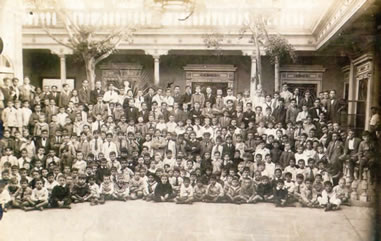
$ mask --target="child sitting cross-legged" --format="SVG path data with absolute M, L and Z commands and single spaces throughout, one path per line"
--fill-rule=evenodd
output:
M 104 204 L 106 200 L 113 200 L 115 199 L 114 188 L 114 184 L 111 179 L 111 175 L 108 173 L 104 175 L 103 180 L 103 181 L 100 186 L 100 197 L 99 202 L 100 204 Z
M 25 178 L 21 178 L 20 182 L 21 186 L 15 194 L 15 198 L 13 201 L 12 206 L 15 208 L 19 208 L 23 209 L 25 205 L 26 206 L 29 206 L 30 204 L 30 199 L 32 194 L 32 190 L 28 185 L 28 180 Z
M 285 188 L 284 183 L 285 182 L 281 179 L 280 178 L 277 182 L 276 186 L 274 190 L 274 200 L 276 207 L 284 207 L 287 205 L 288 193 L 287 188 Z
M 193 196 L 193 200 L 196 202 L 200 202 L 204 200 L 206 192 L 206 187 L 205 187 L 201 178 L 199 178 L 196 180 L 196 184 L 194 188 Z
M 49 194 L 47 189 L 43 186 L 43 182 L 41 179 L 37 179 L 35 183 L 35 188 L 33 189 L 29 204 L 28 206 L 24 206 L 24 210 L 27 211 L 35 209 L 42 211 L 44 208 L 48 206 L 48 200 Z
M 255 186 L 253 185 L 253 181 L 249 178 L 244 178 L 242 181 L 242 186 L 241 184 L 240 192 L 237 198 L 236 197 L 237 202 L 242 203 L 252 203 L 254 198 L 256 194 L 255 190 Z
M 308 179 L 305 180 L 305 185 L 303 189 L 302 188 L 301 193 L 299 201 L 304 207 L 316 207 L 317 205 L 317 194 L 315 190 L 313 188 L 312 181 L 313 180 L 308 178 Z
M 239 178 L 238 176 L 234 176 L 232 180 L 232 181 L 231 185 L 228 186 L 225 197 L 226 201 L 232 203 L 240 204 L 241 197 L 240 196 L 241 184 L 240 186 Z
M 66 208 L 70 209 L 71 208 L 70 204 L 71 204 L 70 190 L 68 186 L 67 184 L 66 186 L 66 179 L 64 175 L 60 175 L 58 178 L 58 185 L 53 188 L 52 193 L 50 199 L 50 206 L 53 208 Z
M 121 173 L 116 175 L 116 181 L 114 189 L 114 195 L 117 200 L 123 201 L 127 201 L 129 197 L 129 188 L 127 183 L 125 180 L 125 176 Z
M 183 178 L 183 182 L 181 185 L 178 197 L 176 199 L 176 203 L 179 204 L 191 204 L 193 201 L 193 188 L 190 184 L 190 180 L 189 177 L 185 177 Z
M 160 181 L 156 186 L 155 190 L 154 201 L 159 202 L 169 202 L 173 200 L 174 196 L 173 197 L 173 192 L 171 184 L 169 183 L 168 176 L 165 174 L 164 173 L 161 177 Z
M 147 201 L 152 201 L 154 198 L 154 193 L 157 183 L 157 181 L 155 179 L 155 175 L 152 173 L 148 173 L 148 179 L 146 183 L 145 182 L 145 186 L 143 194 L 144 194 L 143 199 Z
M 261 181 L 262 182 L 258 184 L 256 196 L 254 197 L 253 202 L 265 202 L 272 201 L 273 197 L 273 189 L 272 185 L 269 180 L 269 177 L 267 176 L 262 176 Z
M 90 206 L 97 205 L 100 198 L 100 188 L 96 182 L 96 180 L 95 176 L 89 176 L 88 179 L 89 184 L 88 184 L 90 191 L 90 197 L 89 195 L 88 200 L 90 200 Z
M 86 175 L 84 174 L 80 174 L 78 177 L 78 181 L 73 187 L 72 195 L 72 199 L 74 203 L 79 203 L 84 202 L 88 200 L 91 194 L 88 184 L 86 182 Z
M 333 190 L 333 186 L 332 182 L 328 181 L 324 182 L 324 189 L 322 193 L 322 196 L 318 198 L 319 206 L 325 208 L 325 211 L 335 210 L 339 209 L 341 202 L 342 201 L 338 198 L 337 198 L 336 194 Z
M 217 183 L 215 175 L 212 175 L 210 178 L 209 184 L 206 189 L 206 193 L 204 199 L 204 201 L 209 202 L 221 202 L 224 196 L 224 191 L 222 185 L 219 183 Z

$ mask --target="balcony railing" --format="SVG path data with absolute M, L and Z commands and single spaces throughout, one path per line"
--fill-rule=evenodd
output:
M 136 25 L 146 27 L 154 26 L 187 27 L 202 27 L 200 26 L 212 27 L 241 26 L 246 23 L 249 16 L 249 11 L 237 9 L 219 9 L 209 10 L 193 14 L 184 21 L 179 20 L 188 16 L 190 12 L 182 11 L 166 11 L 163 13 L 152 11 L 142 11 L 131 9 L 122 9 L 124 10 L 110 12 L 97 10 L 91 11 L 72 10 L 69 15 L 76 24 L 83 25 L 115 26 Z M 299 9 L 293 9 L 295 10 L 283 11 L 264 21 L 269 26 L 281 28 L 283 27 L 300 28 L 305 29 L 308 24 L 306 18 L 306 13 Z M 24 27 L 37 27 L 43 24 L 52 27 L 59 27 L 60 23 L 59 18 L 54 10 L 45 10 L 43 11 L 26 11 L 24 18 Z

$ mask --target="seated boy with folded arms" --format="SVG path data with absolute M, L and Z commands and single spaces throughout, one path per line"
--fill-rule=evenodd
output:
M 180 188 L 178 197 L 176 199 L 176 203 L 179 204 L 192 204 L 193 200 L 193 188 L 190 184 L 190 180 L 189 177 L 184 177 L 183 179 L 183 183 L 182 183 Z
M 66 186 L 66 178 L 63 174 L 58 177 L 58 185 L 53 188 L 52 193 L 50 199 L 50 206 L 53 208 L 66 208 L 70 209 L 71 199 L 70 190 L 68 186 L 67 184 Z
M 27 211 L 35 209 L 42 211 L 44 208 L 48 206 L 48 201 L 49 195 L 48 191 L 43 185 L 43 183 L 41 179 L 37 179 L 35 184 L 35 188 L 33 189 L 32 193 L 28 207 L 26 207 L 25 205 L 24 210 Z

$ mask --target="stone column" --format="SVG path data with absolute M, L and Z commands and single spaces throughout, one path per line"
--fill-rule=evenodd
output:
M 154 61 L 154 83 L 157 87 L 160 83 L 160 56 L 168 54 L 168 50 L 158 49 L 153 49 L 149 50 L 145 50 L 145 54 L 147 55 L 151 55 L 153 57 Z
M 159 85 L 160 81 L 160 55 L 153 55 L 154 61 L 154 83 L 157 87 Z
M 251 64 L 250 81 L 250 95 L 253 100 L 254 97 L 256 92 L 257 82 L 257 60 L 255 55 L 251 55 Z
M 51 53 L 56 55 L 59 57 L 60 61 L 60 75 L 61 85 L 65 83 L 66 81 L 66 55 L 72 54 L 72 50 L 65 48 L 60 48 L 56 49 L 51 49 Z
M 355 93 L 356 89 L 356 85 L 354 75 L 354 65 L 352 61 L 351 61 L 350 65 L 349 74 L 349 80 L 348 99 L 350 101 L 354 101 L 355 99 L 356 94 Z M 348 121 L 348 126 L 353 127 L 355 123 L 355 121 L 354 117 L 356 105 L 355 102 L 348 102 L 348 112 L 349 116 Z
M 61 54 L 60 56 L 59 54 L 60 62 L 60 75 L 61 83 L 64 83 L 66 80 L 66 59 L 65 54 Z
M 279 91 L 280 89 L 280 84 L 279 71 L 280 67 L 279 58 L 278 55 L 275 60 L 275 66 L 274 64 L 275 74 L 275 84 L 274 88 L 275 86 L 275 91 Z

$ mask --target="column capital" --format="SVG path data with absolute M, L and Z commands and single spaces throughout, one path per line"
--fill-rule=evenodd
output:
M 245 56 L 249 56 L 253 59 L 254 58 L 256 58 L 256 50 L 242 50 L 242 54 Z
M 161 55 L 167 55 L 169 50 L 157 49 L 152 49 L 148 50 L 144 50 L 146 55 L 149 55 L 153 56 L 153 57 L 155 60 L 160 58 Z
M 68 48 L 62 47 L 58 47 L 60 48 L 56 48 L 50 49 L 51 53 L 59 56 L 60 57 L 64 57 L 65 55 L 69 55 L 73 54 L 73 50 L 72 50 Z

